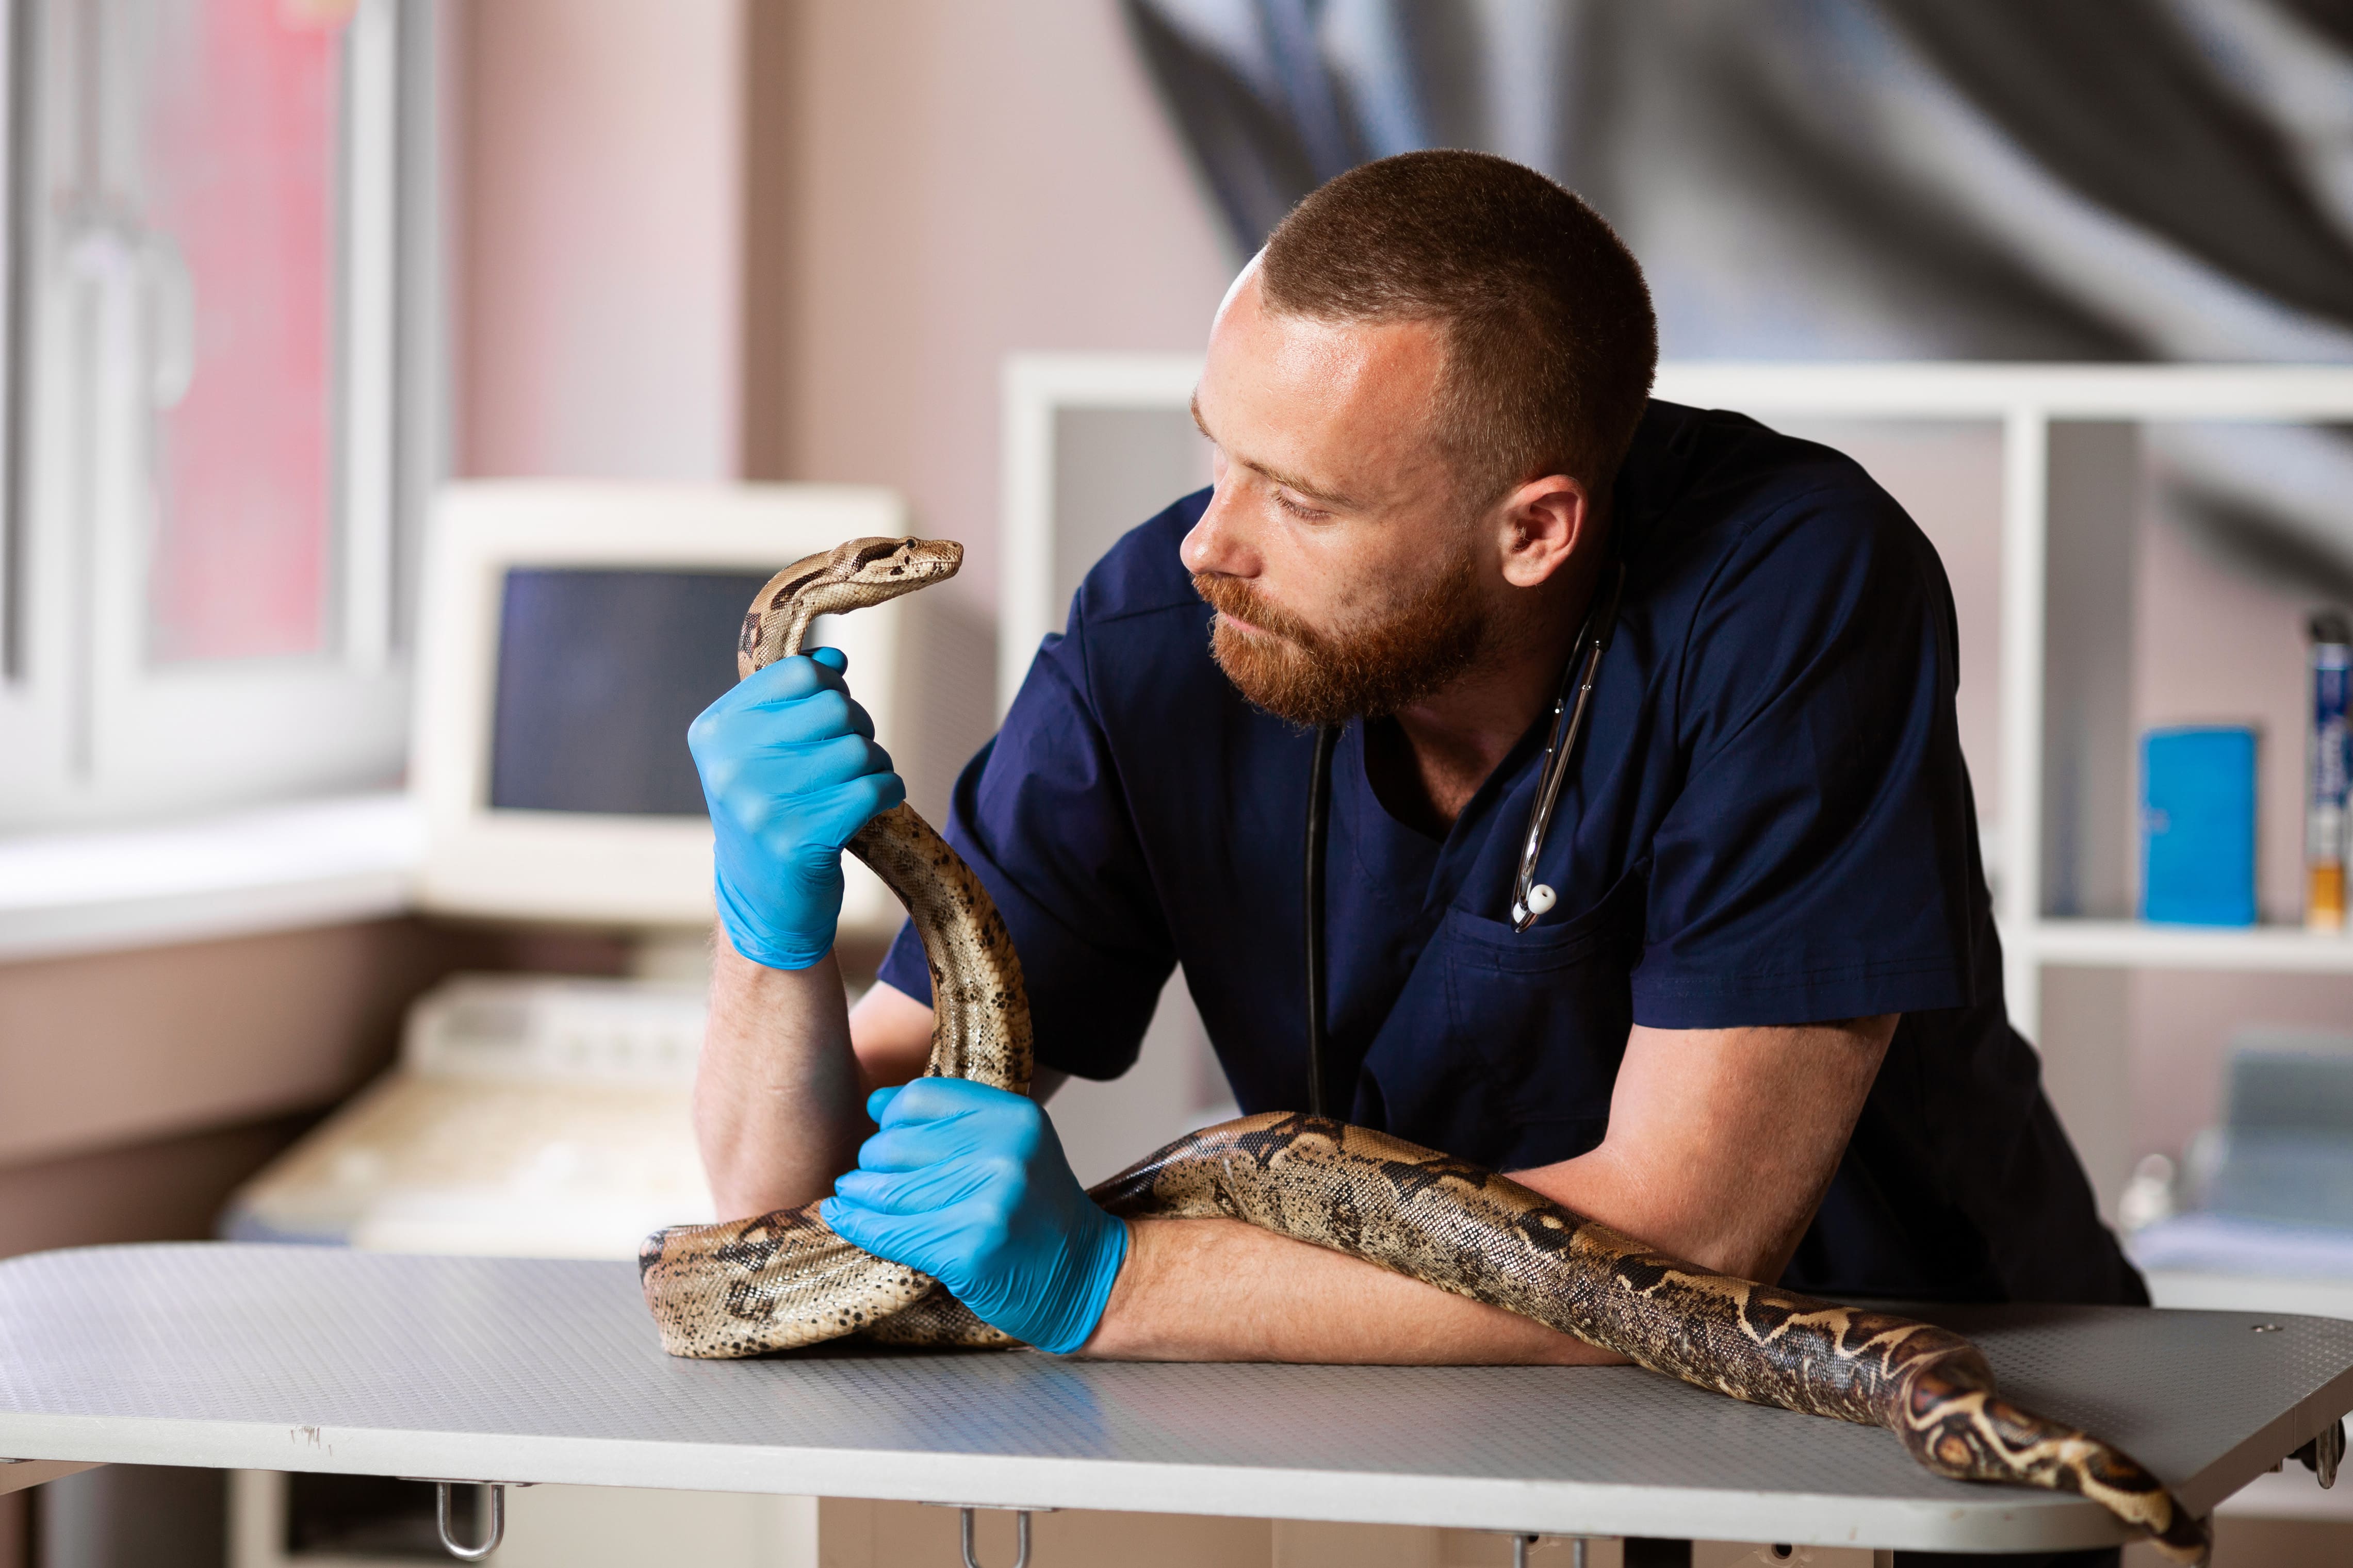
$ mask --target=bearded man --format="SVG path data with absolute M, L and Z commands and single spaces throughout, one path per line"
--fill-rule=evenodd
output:
M 1320 739 L 1329 740 L 1326 1098 L 1335 1114 L 1491 1167 L 1608 1226 L 1712 1268 L 1835 1298 L 2145 1302 L 2040 1088 L 2034 1054 L 2011 1029 L 1954 713 L 1956 618 L 1938 557 L 1906 515 L 1850 459 L 1737 417 L 1651 401 L 1656 328 L 1638 265 L 1589 207 L 1532 171 L 1482 154 L 1428 152 L 1371 163 L 1329 183 L 1287 217 L 1220 306 L 1194 405 L 1216 480 L 1128 534 L 1084 580 L 1062 637 L 1045 641 L 999 734 L 962 775 L 947 831 L 1003 911 L 1029 979 L 1042 1099 L 1064 1075 L 1112 1078 L 1130 1066 L 1163 983 L 1178 962 L 1242 1110 L 1303 1110 L 1309 1100 L 1301 847 Z M 721 1214 L 747 1215 L 814 1199 L 852 1243 L 939 1278 L 987 1321 L 1047 1351 L 1118 1357 L 1396 1363 L 1591 1363 L 1600 1352 L 1527 1320 L 1233 1221 L 1115 1221 L 1084 1199 L 1032 1100 L 921 1073 L 932 1028 L 927 967 L 907 931 L 853 1013 L 830 955 L 847 837 L 903 793 L 827 650 L 755 674 L 699 720 L 693 738 L 718 837 L 722 931 L 697 1121 Z M 1590 607 L 1614 594 L 1619 616 L 1535 874 L 1538 919 L 1514 929 L 1514 881 L 1556 700 Z

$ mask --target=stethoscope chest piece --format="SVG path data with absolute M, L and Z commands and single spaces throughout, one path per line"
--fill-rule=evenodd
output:
M 1524 933 L 1536 919 L 1554 908 L 1558 899 L 1551 886 L 1535 882 L 1534 876 L 1559 795 L 1591 702 L 1600 659 L 1614 633 L 1625 574 L 1623 563 L 1613 563 L 1602 595 L 1588 614 L 1587 624 L 1581 628 L 1554 709 L 1554 720 L 1543 760 L 1515 877 L 1510 913 L 1514 930 Z

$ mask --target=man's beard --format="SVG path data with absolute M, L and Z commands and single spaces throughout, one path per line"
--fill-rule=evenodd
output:
M 1248 582 L 1229 576 L 1195 574 L 1196 591 L 1221 614 L 1213 623 L 1211 649 L 1217 663 L 1249 702 L 1277 717 L 1305 728 L 1336 724 L 1356 716 L 1387 716 L 1442 689 L 1468 668 L 1486 644 L 1488 628 L 1470 552 L 1463 552 L 1419 592 L 1393 603 L 1370 622 L 1335 633 L 1320 632 L 1265 600 Z M 1264 636 L 1240 631 L 1227 623 L 1227 615 L 1248 623 Z

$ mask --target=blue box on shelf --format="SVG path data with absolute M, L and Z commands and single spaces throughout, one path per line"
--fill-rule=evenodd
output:
M 2255 924 L 2257 734 L 2251 727 L 2210 726 L 2154 730 L 2144 737 L 2142 757 L 2143 919 L 2155 922 L 2239 926 Z

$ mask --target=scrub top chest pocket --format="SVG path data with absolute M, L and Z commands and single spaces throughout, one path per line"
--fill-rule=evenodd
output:
M 1641 942 L 1642 885 L 1638 874 L 1629 872 L 1597 905 L 1569 919 L 1514 932 L 1508 922 L 1450 908 L 1366 1060 L 1367 1075 L 1377 1081 L 1388 1126 L 1400 1135 L 1498 1169 L 1520 1169 L 1571 1158 L 1598 1145 L 1607 1126 L 1610 1095 L 1631 1022 L 1630 971 Z

